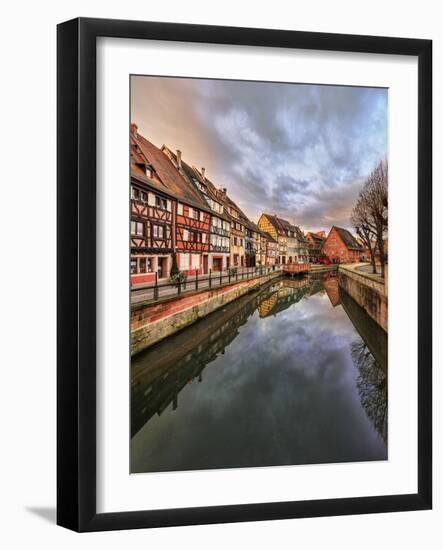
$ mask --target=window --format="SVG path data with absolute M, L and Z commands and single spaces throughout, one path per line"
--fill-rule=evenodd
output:
M 153 272 L 153 258 L 139 258 L 139 273 L 148 273 Z
M 139 189 L 135 188 L 136 187 L 131 187 L 131 198 L 135 200 L 138 200 L 140 197 L 140 193 Z
M 177 203 L 177 214 L 179 215 L 183 215 L 183 204 L 179 203 Z
M 200 211 L 200 221 L 202 221 L 203 222 L 205 218 L 205 213 L 202 211 Z
M 159 208 L 166 210 L 167 208 L 167 200 L 158 196 L 156 196 L 155 199 L 156 203 L 156 207 Z
M 189 241 L 189 231 L 186 229 L 184 229 L 183 232 L 183 241 Z
M 162 239 L 165 237 L 165 227 L 161 225 L 154 225 L 152 226 L 153 232 L 153 238 Z
M 199 214 L 198 210 L 195 209 L 190 207 L 189 210 L 189 217 L 193 218 L 198 220 L 199 218 Z
M 146 192 L 142 191 L 141 194 L 141 200 L 145 202 L 149 201 L 148 200 L 148 194 Z
M 145 171 L 146 175 L 148 178 L 152 178 L 152 174 L 153 175 L 151 167 L 146 165 L 145 167 Z
M 190 231 L 189 234 L 189 242 L 193 242 L 198 243 L 202 242 L 202 234 L 198 232 L 192 231 Z
M 132 219 L 131 224 L 131 234 L 134 235 L 140 236 L 144 236 L 144 223 L 137 221 L 133 221 Z
M 201 238 L 202 243 L 206 243 L 206 234 L 204 233 L 201 235 L 202 239 Z
M 197 269 L 199 269 L 200 265 L 200 255 L 196 254 L 192 254 L 191 260 L 192 262 L 192 268 Z
M 135 257 L 133 260 L 132 258 L 130 264 L 131 274 L 136 274 L 137 272 L 137 260 Z
M 189 254 L 181 254 L 180 257 L 180 270 L 188 270 L 189 268 L 189 262 L 190 258 Z

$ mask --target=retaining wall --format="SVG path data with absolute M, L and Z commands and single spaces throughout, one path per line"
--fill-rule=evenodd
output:
M 388 309 L 387 286 L 379 277 L 374 277 L 369 274 L 362 273 L 355 270 L 355 266 L 351 265 L 340 265 L 338 272 L 340 287 L 344 289 L 367 313 L 374 320 L 387 332 L 388 330 Z
M 179 298 L 175 297 L 163 300 L 155 304 L 139 305 L 131 310 L 131 356 L 190 325 L 199 319 L 204 317 L 221 307 L 246 294 L 252 290 L 267 283 L 271 280 L 281 276 L 281 272 L 273 272 L 266 276 L 237 282 L 212 289 L 207 289 L 187 294 Z

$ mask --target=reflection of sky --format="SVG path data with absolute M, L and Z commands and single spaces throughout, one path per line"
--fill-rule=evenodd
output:
M 239 334 L 220 356 L 203 370 L 203 382 L 194 380 L 179 393 L 177 411 L 170 406 L 159 416 L 155 415 L 133 438 L 131 447 L 132 471 L 148 471 L 193 469 L 370 460 L 386 459 L 386 447 L 374 430 L 361 406 L 355 384 L 357 373 L 350 354 L 350 343 L 358 338 L 356 331 L 341 307 L 332 308 L 326 295 L 317 295 L 302 300 L 275 316 L 260 318 L 257 311 L 239 330 Z
M 182 151 L 184 160 L 199 167 L 205 166 L 207 177 L 220 187 L 226 187 L 234 200 L 255 222 L 262 211 L 275 212 L 308 230 L 329 229 L 332 224 L 349 227 L 349 214 L 363 180 L 387 153 L 387 90 L 370 88 L 176 78 L 144 77 L 132 77 L 131 120 L 138 124 L 140 132 L 160 148 L 162 144 Z

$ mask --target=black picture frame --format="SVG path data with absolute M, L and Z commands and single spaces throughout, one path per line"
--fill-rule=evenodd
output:
M 432 503 L 432 210 L 432 45 L 431 40 L 334 34 L 151 22 L 79 18 L 57 25 L 57 140 L 57 179 L 58 183 L 57 214 L 57 317 L 57 454 L 57 524 L 77 531 L 94 531 L 247 521 L 431 509 Z M 97 37 L 106 37 L 272 47 L 416 56 L 418 61 L 418 390 L 418 490 L 416 494 L 234 505 L 111 513 L 96 513 L 96 251 L 96 41 Z

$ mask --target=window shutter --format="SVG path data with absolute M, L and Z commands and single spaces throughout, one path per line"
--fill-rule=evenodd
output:
M 153 193 L 149 192 L 148 195 L 148 205 L 151 206 L 155 206 L 156 204 L 155 195 Z
M 171 205 L 171 201 L 169 200 L 167 200 L 167 211 L 169 211 L 170 212 L 172 207 Z
M 179 203 L 177 203 L 177 214 L 179 215 L 183 215 L 183 204 Z
M 184 229 L 183 232 L 183 239 L 184 241 L 188 241 L 189 239 L 189 231 L 186 229 Z

